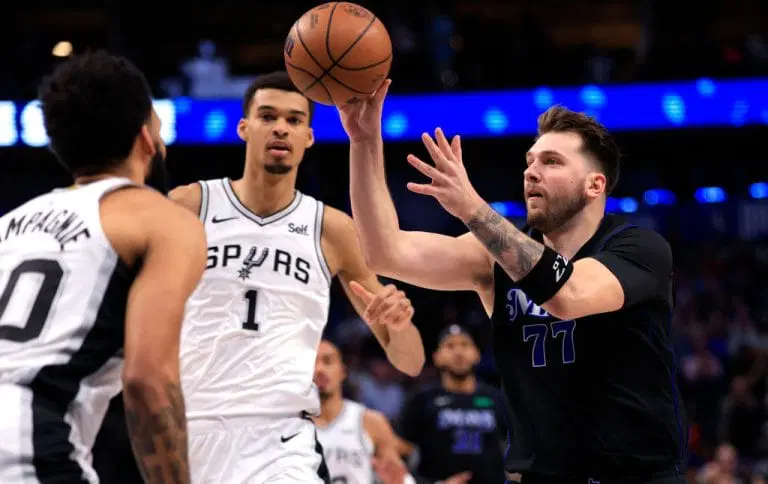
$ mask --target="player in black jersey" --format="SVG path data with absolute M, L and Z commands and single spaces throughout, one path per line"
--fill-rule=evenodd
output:
M 474 369 L 480 359 L 480 354 L 470 334 L 458 325 L 451 325 L 441 332 L 434 358 L 435 365 L 440 371 L 440 384 L 422 389 L 412 396 L 403 409 L 399 425 L 399 435 L 405 440 L 406 454 L 412 454 L 417 450 L 418 462 L 415 473 L 418 482 L 475 483 L 505 483 L 505 476 L 503 462 L 508 440 L 508 414 L 503 395 L 496 389 L 477 381 Z
M 526 156 L 527 166 L 523 176 L 529 229 L 523 232 L 491 209 L 473 189 L 464 167 L 459 137 L 449 142 L 441 130 L 422 137 L 435 166 L 409 155 L 408 162 L 432 180 L 429 184 L 409 184 L 410 191 L 435 197 L 445 209 L 465 223 L 470 231 L 459 237 L 399 230 L 395 209 L 386 188 L 380 115 L 388 83 L 366 102 L 340 108 L 341 118 L 350 139 L 352 209 L 364 252 L 372 268 L 383 275 L 437 290 L 476 290 L 493 322 L 494 349 L 503 385 L 512 410 L 516 442 L 529 462 L 523 472 L 523 483 L 680 483 L 688 431 L 675 381 L 675 369 L 669 335 L 672 306 L 672 256 L 669 244 L 658 233 L 630 225 L 605 212 L 607 198 L 619 176 L 619 150 L 609 132 L 591 117 L 553 106 L 539 118 L 539 135 Z

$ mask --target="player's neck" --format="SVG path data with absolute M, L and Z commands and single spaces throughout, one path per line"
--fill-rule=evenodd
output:
M 473 393 L 476 389 L 476 379 L 474 375 L 470 375 L 465 378 L 456 378 L 444 373 L 441 377 L 441 383 L 444 389 L 453 393 Z
M 569 259 L 575 256 L 581 248 L 596 232 L 604 216 L 604 210 L 600 207 L 587 207 L 577 214 L 564 224 L 558 230 L 544 234 L 544 240 L 545 244 Z
M 260 173 L 252 170 L 247 170 L 241 179 L 232 182 L 235 193 L 242 204 L 252 212 L 259 216 L 264 217 L 278 212 L 288 206 L 293 200 L 295 196 L 295 174 L 291 173 L 284 175 L 272 175 L 259 169 Z
M 128 164 L 126 164 L 104 172 L 96 174 L 83 176 L 76 176 L 73 182 L 77 185 L 84 185 L 105 179 L 116 177 L 127 178 L 141 185 L 142 181 L 138 173 L 135 173 L 135 170 L 131 170 Z
M 340 394 L 339 396 L 334 396 L 321 401 L 321 412 L 320 416 L 316 417 L 315 420 L 318 425 L 324 427 L 330 424 L 336 419 L 343 409 L 344 401 Z

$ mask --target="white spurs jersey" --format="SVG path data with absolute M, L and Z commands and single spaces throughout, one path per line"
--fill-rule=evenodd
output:
M 201 281 L 188 302 L 182 331 L 181 362 L 182 382 L 189 420 L 224 417 L 287 416 L 306 412 L 313 415 L 319 413 L 319 398 L 312 380 L 317 350 L 329 312 L 331 275 L 321 250 L 323 203 L 297 191 L 292 202 L 282 210 L 267 217 L 260 217 L 251 212 L 238 199 L 228 178 L 200 182 L 202 192 L 200 215 L 206 230 L 208 245 L 208 264 Z
M 0 218 L 0 483 L 9 484 L 60 482 L 99 482 L 91 464 L 91 449 L 110 401 L 122 388 L 121 377 L 125 306 L 134 275 L 118 258 L 101 227 L 100 200 L 105 194 L 131 184 L 128 179 L 111 178 L 81 186 L 56 190 L 33 199 Z
M 342 410 L 338 416 L 324 428 L 317 427 L 317 437 L 322 446 L 326 462 L 331 478 L 331 483 L 348 484 L 374 484 L 374 478 L 372 466 L 372 457 L 374 453 L 374 444 L 364 427 L 363 421 L 366 408 L 359 403 L 345 399 Z

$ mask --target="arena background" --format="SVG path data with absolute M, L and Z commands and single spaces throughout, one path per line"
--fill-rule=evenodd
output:
M 384 120 L 390 185 L 404 228 L 459 234 L 465 229 L 432 200 L 407 193 L 405 182 L 419 177 L 405 162 L 406 153 L 424 154 L 418 135 L 440 125 L 450 134 L 461 134 L 470 177 L 482 196 L 515 221 L 519 221 L 524 155 L 534 135 L 536 115 L 555 102 L 592 114 L 616 131 L 626 156 L 622 176 L 609 208 L 664 233 L 673 244 L 676 261 L 677 300 L 674 327 L 680 381 L 692 426 L 689 456 L 692 483 L 700 466 L 710 462 L 738 480 L 717 482 L 757 482 L 768 473 L 768 428 L 765 424 L 768 338 L 768 202 L 768 2 L 757 0 L 605 0 L 598 2 L 526 1 L 391 1 L 359 2 L 374 11 L 389 27 L 395 50 L 391 89 Z M 35 97 L 38 80 L 70 53 L 101 47 L 129 56 L 149 75 L 163 122 L 174 185 L 205 178 L 240 175 L 244 152 L 234 133 L 245 85 L 257 75 L 282 67 L 282 44 L 289 27 L 302 12 L 320 2 L 196 1 L 73 1 L 33 0 L 3 7 L 0 32 L 0 213 L 37 194 L 71 182 L 50 154 Z M 352 368 L 350 393 L 395 421 L 406 392 L 435 377 L 429 368 L 416 382 L 390 368 L 336 284 L 328 331 L 343 345 Z M 308 152 L 299 175 L 299 189 L 349 212 L 347 146 L 334 108 L 320 107 L 314 123 L 319 143 Z M 416 320 L 431 354 L 438 330 L 456 321 L 469 327 L 485 351 L 480 374 L 493 383 L 496 377 L 489 346 L 489 325 L 475 294 L 441 293 L 406 287 L 417 310 Z M 732 444 L 738 453 L 737 466 L 729 466 L 725 444 Z

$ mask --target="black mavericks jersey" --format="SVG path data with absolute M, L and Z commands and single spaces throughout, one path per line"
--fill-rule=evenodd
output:
M 566 476 L 604 477 L 638 475 L 676 469 L 681 464 L 687 441 L 687 427 L 675 379 L 676 373 L 670 339 L 672 300 L 672 253 L 665 239 L 655 232 L 627 224 L 614 215 L 606 215 L 595 234 L 571 260 L 595 257 L 619 279 L 625 294 L 624 307 L 616 312 L 589 316 L 576 320 L 562 321 L 550 315 L 526 296 L 499 266 L 495 266 L 495 298 L 492 318 L 494 353 L 516 426 L 515 438 L 525 458 L 529 460 L 531 473 Z M 531 237 L 541 241 L 541 234 L 530 232 Z
M 399 428 L 399 435 L 419 448 L 419 461 L 416 474 L 431 481 L 445 479 L 455 474 L 467 471 L 473 472 L 470 483 L 504 483 L 503 455 L 508 433 L 508 410 L 500 391 L 492 387 L 478 383 L 475 392 L 464 394 L 450 392 L 439 386 L 428 387 L 414 394 L 403 408 Z

